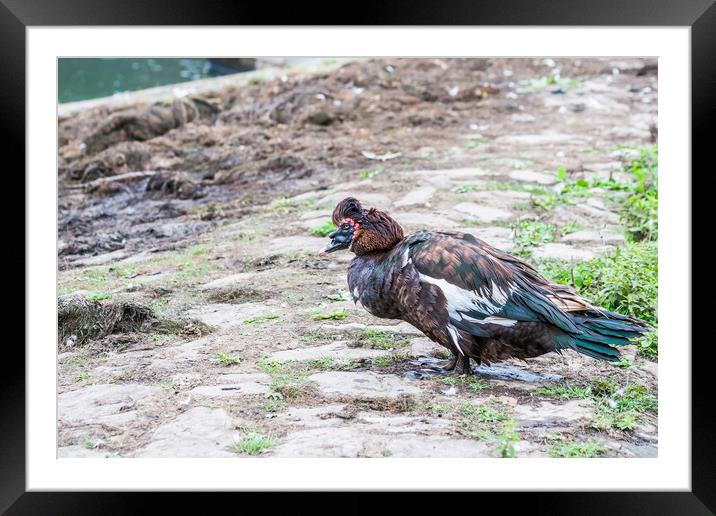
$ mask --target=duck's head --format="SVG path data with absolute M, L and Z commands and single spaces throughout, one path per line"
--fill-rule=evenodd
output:
M 375 251 L 388 250 L 404 238 L 404 234 L 401 226 L 385 212 L 372 208 L 365 210 L 357 199 L 349 197 L 339 202 L 332 213 L 332 220 L 338 229 L 329 235 L 331 241 L 320 253 L 329 253 L 343 249 L 349 249 L 357 255 L 361 255 Z

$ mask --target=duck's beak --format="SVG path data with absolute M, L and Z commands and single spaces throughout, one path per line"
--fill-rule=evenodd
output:
M 345 229 L 340 228 L 329 235 L 332 241 L 323 248 L 320 252 L 320 254 L 324 254 L 331 253 L 338 250 L 349 248 L 353 237 L 354 230 L 353 226 Z

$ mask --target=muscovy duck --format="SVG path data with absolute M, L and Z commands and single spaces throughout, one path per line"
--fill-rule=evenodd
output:
M 612 361 L 620 360 L 620 354 L 614 346 L 625 345 L 650 329 L 643 321 L 594 306 L 569 287 L 550 283 L 529 265 L 467 233 L 432 231 L 421 231 L 405 237 L 401 226 L 385 212 L 372 208 L 365 210 L 357 199 L 349 197 L 338 203 L 331 217 L 338 229 L 330 235 L 331 241 L 320 253 L 328 253 L 347 248 L 355 254 L 348 271 L 348 284 L 354 300 L 376 317 L 404 320 L 421 330 L 426 336 L 451 351 L 452 357 L 441 369 L 459 374 L 472 374 L 470 359 L 486 365 L 512 357 L 523 359 L 569 348 L 594 358 Z

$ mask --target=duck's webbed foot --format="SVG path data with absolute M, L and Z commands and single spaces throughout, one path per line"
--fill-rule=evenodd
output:
M 448 359 L 445 363 L 441 363 L 439 369 L 444 373 L 448 373 L 456 375 L 469 375 L 474 373 L 470 364 L 470 359 L 468 356 L 452 354 L 450 359 Z
M 451 355 L 450 359 L 440 363 L 438 368 L 439 368 L 441 372 L 446 373 L 452 373 L 456 366 L 458 359 L 456 355 L 452 354 Z

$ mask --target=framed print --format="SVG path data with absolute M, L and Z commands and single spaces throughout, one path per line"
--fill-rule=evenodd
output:
M 9 147 L 22 155 L 26 173 L 26 350 L 13 360 L 4 397 L 2 508 L 10 513 L 93 511 L 108 504 L 121 513 L 137 510 L 137 498 L 124 499 L 124 491 L 480 491 L 481 495 L 510 491 L 530 510 L 604 513 L 708 514 L 714 507 L 705 346 L 692 337 L 692 171 L 705 149 L 703 130 L 713 110 L 715 7 L 710 3 L 671 4 L 558 2 L 543 10 L 515 1 L 509 9 L 460 3 L 436 10 L 423 4 L 401 15 L 387 6 L 356 16 L 355 24 L 283 25 L 284 13 L 261 18 L 254 7 L 160 2 L 98 6 L 69 1 L 44 5 L 5 1 L 0 8 L 7 78 L 2 84 Z

